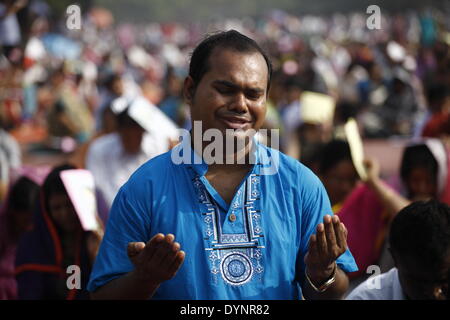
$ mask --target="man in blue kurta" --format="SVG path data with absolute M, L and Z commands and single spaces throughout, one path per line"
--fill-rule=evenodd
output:
M 337 216 L 333 216 L 325 189 L 319 180 L 310 170 L 294 159 L 256 142 L 255 138 L 246 140 L 248 132 L 260 129 L 266 113 L 265 104 L 271 76 L 271 66 L 269 58 L 254 41 L 235 31 L 228 31 L 211 36 L 202 41 L 193 52 L 189 73 L 184 85 L 184 96 L 191 109 L 192 121 L 200 121 L 202 128 L 200 134 L 195 132 L 171 151 L 149 161 L 137 170 L 120 190 L 114 201 L 104 237 L 91 276 L 88 288 L 95 299 L 301 299 L 320 299 L 341 298 L 348 288 L 348 280 L 345 273 L 358 270 L 346 243 L 347 231 Z M 205 156 L 208 145 L 204 138 L 209 129 L 227 136 L 231 131 L 235 139 L 245 141 L 242 148 L 227 149 L 222 158 L 217 151 L 213 161 Z

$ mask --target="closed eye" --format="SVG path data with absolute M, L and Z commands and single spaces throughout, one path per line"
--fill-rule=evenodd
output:
M 230 94 L 234 94 L 237 90 L 235 88 L 227 86 L 217 86 L 216 89 L 220 94 L 228 95 Z
M 245 93 L 246 97 L 251 100 L 257 100 L 263 96 L 264 92 L 256 89 L 248 89 L 250 90 L 246 90 Z
M 228 95 L 232 95 L 242 91 L 247 99 L 253 100 L 255 101 L 259 99 L 264 95 L 265 91 L 265 90 L 258 88 L 242 88 L 239 86 L 227 81 L 219 80 L 213 83 L 214 88 L 221 94 Z

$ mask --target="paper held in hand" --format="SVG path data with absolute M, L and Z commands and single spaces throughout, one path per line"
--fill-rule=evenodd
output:
M 354 166 L 360 177 L 364 182 L 367 178 L 367 174 L 365 168 L 363 164 L 364 157 L 364 153 L 363 144 L 361 139 L 356 121 L 351 117 L 346 123 L 344 127 L 345 134 L 350 147 L 351 154 Z
M 177 127 L 174 122 L 169 119 L 161 110 L 142 96 L 129 97 L 125 95 L 114 100 L 111 105 L 111 109 L 115 114 L 119 114 L 125 110 L 127 110 L 128 115 L 144 129 L 149 133 L 159 137 L 170 137 L 177 141 L 179 137 Z
M 304 91 L 300 98 L 300 112 L 302 121 L 306 123 L 317 124 L 324 124 L 331 123 L 333 120 L 335 108 L 335 101 L 333 97 L 323 94 L 314 92 Z
M 96 230 L 100 227 L 97 218 L 98 218 L 95 191 L 94 179 L 92 175 L 88 170 L 80 169 L 74 169 L 72 170 L 65 170 L 60 173 L 60 176 L 63 182 L 65 188 L 73 205 L 81 223 L 83 230 L 88 231 Z

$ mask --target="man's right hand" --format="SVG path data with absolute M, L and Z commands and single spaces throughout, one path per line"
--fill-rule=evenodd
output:
M 158 233 L 150 240 L 146 244 L 142 242 L 129 242 L 127 250 L 128 256 L 134 265 L 135 267 L 135 273 L 140 280 L 155 286 L 159 286 L 163 282 L 173 278 L 183 263 L 185 256 L 185 252 L 180 250 L 180 243 L 174 242 L 175 238 L 174 235 L 170 234 L 165 235 Z

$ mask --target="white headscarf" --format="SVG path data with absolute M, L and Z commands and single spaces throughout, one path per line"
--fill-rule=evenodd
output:
M 445 189 L 447 181 L 448 169 L 448 162 L 447 151 L 443 143 L 439 139 L 433 138 L 427 138 L 423 139 L 417 139 L 412 141 L 407 147 L 415 146 L 420 145 L 426 145 L 432 154 L 436 161 L 438 165 L 437 179 L 438 187 L 438 194 L 440 195 Z

